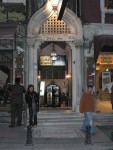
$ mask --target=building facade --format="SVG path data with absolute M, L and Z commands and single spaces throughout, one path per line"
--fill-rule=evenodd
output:
M 109 94 L 102 90 L 101 84 L 102 86 L 103 78 L 102 73 L 109 69 L 110 77 L 112 73 L 112 62 L 105 61 L 104 63 L 98 60 L 99 56 L 102 59 L 103 56 L 112 59 L 113 43 L 113 0 L 70 0 L 68 3 L 61 21 L 57 20 L 57 2 L 52 1 L 48 0 L 44 1 L 40 1 L 34 0 L 35 1 L 26 0 L 21 4 L 25 13 L 19 15 L 19 20 L 13 20 L 13 26 L 16 21 L 16 30 L 13 30 L 13 36 L 16 32 L 16 39 L 15 48 L 12 52 L 12 71 L 10 68 L 10 78 L 9 82 L 15 83 L 14 82 L 15 77 L 22 77 L 22 82 L 26 87 L 30 84 L 34 85 L 36 91 L 43 92 L 43 93 L 40 97 L 42 106 L 53 106 L 52 99 L 48 93 L 47 87 L 51 85 L 52 94 L 55 95 L 54 85 L 58 86 L 60 92 L 56 91 L 56 98 L 54 101 L 61 103 L 60 96 L 61 93 L 65 93 L 68 98 L 68 102 L 67 106 L 73 108 L 71 109 L 77 112 L 79 111 L 79 102 L 81 97 L 83 93 L 87 89 L 87 85 L 91 85 L 94 87 L 95 93 L 101 93 L 101 97 L 109 96 Z M 54 47 L 57 56 L 58 62 L 51 61 L 51 53 Z M 2 1 L 1 6 L 7 5 L 6 2 Z M 9 14 L 6 18 L 9 24 Z M 4 27 L 1 20 L 1 28 Z M 8 4 L 13 2 L 7 0 Z M 6 37 L 10 34 L 7 32 Z M 43 89 L 41 89 L 41 85 L 43 85 Z M 4 32 L 1 37 L 3 38 Z M 10 23 L 11 25 L 12 21 L 11 19 Z M 111 82 L 111 80 L 105 83 Z M 9 28 L 9 25 L 6 27 Z M 1 12 L 3 13 L 3 9 Z M 9 54 L 7 57 L 9 58 Z

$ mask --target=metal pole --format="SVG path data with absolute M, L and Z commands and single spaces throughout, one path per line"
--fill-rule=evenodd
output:
M 86 131 L 85 144 L 91 144 L 91 136 L 90 127 L 91 129 L 90 125 L 87 125 L 86 127 Z
M 29 124 L 27 127 L 27 137 L 25 146 L 33 146 L 32 135 L 32 128 Z

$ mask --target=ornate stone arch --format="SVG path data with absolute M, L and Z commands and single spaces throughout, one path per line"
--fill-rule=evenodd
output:
M 30 38 L 37 38 L 39 34 L 39 31 L 41 26 L 54 12 L 54 11 L 51 5 L 50 6 L 50 2 L 48 1 L 45 6 L 36 12 L 32 17 L 29 22 L 27 30 L 28 32 L 26 33 L 28 33 L 27 37 Z M 71 9 L 66 8 L 63 18 L 63 21 L 70 27 L 71 31 L 71 32 L 74 37 L 72 40 L 73 41 L 78 40 L 82 40 L 83 38 L 83 32 L 81 20 L 77 17 L 75 13 L 70 10 Z M 48 8 L 49 6 L 49 10 Z

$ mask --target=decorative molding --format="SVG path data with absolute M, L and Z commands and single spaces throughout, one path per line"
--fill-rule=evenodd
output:
M 92 41 L 94 38 L 94 36 L 99 35 L 105 34 L 106 35 L 113 35 L 113 25 L 111 24 L 87 24 L 89 25 L 84 25 L 83 28 L 84 35 L 84 39 L 89 39 L 89 41 Z
M 76 39 L 74 43 L 75 47 L 83 47 L 83 40 L 79 39 L 81 40 Z
M 40 34 L 37 39 L 39 40 L 46 41 L 75 41 L 75 35 L 73 34 Z
M 39 31 L 40 28 L 44 21 L 46 21 L 53 13 L 54 12 L 52 6 L 51 7 L 49 0 L 44 7 L 43 7 L 36 12 L 31 18 L 29 22 L 27 32 L 28 30 L 28 37 L 36 37 L 38 35 Z
M 72 34 L 39 34 L 39 31 L 41 26 L 53 13 L 54 12 L 52 8 L 50 9 L 48 9 L 47 5 L 49 4 L 49 0 L 46 5 L 35 13 L 31 19 L 28 25 L 28 34 L 27 36 L 32 38 L 32 37 L 39 40 L 50 41 L 75 41 L 77 39 L 81 39 L 82 41 L 83 37 L 83 32 L 81 20 L 76 16 L 77 15 L 73 13 L 70 9 L 66 8 L 63 18 L 63 21 L 70 27 L 71 33 Z

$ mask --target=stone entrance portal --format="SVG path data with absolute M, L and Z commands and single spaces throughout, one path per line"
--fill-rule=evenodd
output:
M 34 85 L 36 92 L 38 88 L 37 85 L 38 85 L 37 82 L 38 81 L 37 76 L 38 65 L 37 59 L 38 55 L 37 51 L 41 45 L 43 43 L 47 41 L 65 41 L 72 51 L 72 97 L 72 110 L 78 111 L 79 101 L 81 96 L 82 90 L 82 73 L 81 75 L 82 69 L 81 62 L 82 54 L 83 34 L 82 25 L 80 20 L 72 11 L 67 8 L 66 9 L 63 17 L 63 21 L 69 28 L 69 32 L 66 33 L 64 30 L 64 33 L 56 32 L 54 29 L 54 32 L 50 33 L 49 32 L 48 26 L 47 25 L 47 30 L 48 32 L 46 33 L 43 31 L 41 31 L 41 29 L 44 30 L 43 26 L 46 28 L 44 25 L 45 22 L 52 17 L 53 17 L 56 12 L 52 6 L 49 1 L 48 1 L 45 6 L 35 13 L 32 17 L 29 22 L 27 32 L 28 30 L 27 41 L 27 49 L 25 53 L 25 71 L 26 76 L 25 78 L 29 80 L 25 83 L 28 85 L 29 84 L 34 84 Z M 52 27 L 51 25 L 50 31 L 52 31 Z

